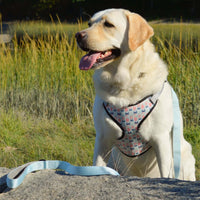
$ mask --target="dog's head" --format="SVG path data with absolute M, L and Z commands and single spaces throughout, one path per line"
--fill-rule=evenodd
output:
M 92 68 L 96 69 L 107 65 L 112 62 L 113 62 L 128 51 L 134 51 L 153 35 L 153 30 L 147 22 L 140 15 L 121 9 L 106 9 L 108 10 L 101 11 L 97 13 L 90 19 L 88 24 L 89 28 L 79 32 L 76 35 L 76 39 L 78 44 L 81 49 L 88 52 L 81 60 L 80 65 L 80 69 L 87 70 Z

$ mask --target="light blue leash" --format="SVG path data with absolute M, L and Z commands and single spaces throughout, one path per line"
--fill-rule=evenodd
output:
M 87 176 L 109 175 L 119 176 L 119 173 L 113 169 L 108 167 L 96 166 L 84 166 L 82 167 L 78 166 L 74 166 L 69 163 L 64 161 L 54 160 L 47 160 L 45 161 L 37 161 L 28 163 L 17 168 L 11 171 L 7 176 L 7 186 L 10 188 L 15 188 L 19 186 L 23 181 L 27 174 L 38 170 L 51 169 L 60 169 L 65 171 L 72 175 Z
M 181 114 L 179 104 L 179 102 L 176 94 L 172 87 L 171 88 L 172 92 L 173 106 L 173 118 L 174 122 L 173 127 L 173 154 L 174 168 L 175 178 L 178 179 L 180 171 L 181 157 L 181 142 L 180 144 L 181 136 Z
M 65 171 L 72 175 L 87 176 L 109 175 L 119 176 L 119 173 L 113 169 L 108 167 L 96 166 L 84 166 L 82 167 L 78 166 L 74 166 L 69 163 L 64 161 L 52 160 L 48 160 L 46 161 L 37 161 L 28 163 L 17 168 L 11 171 L 7 176 L 7 184 L 9 188 L 15 188 L 19 186 L 23 181 L 27 174 L 38 170 L 49 169 L 60 169 Z M 180 171 L 181 153 L 180 139 L 181 133 L 181 118 L 180 113 L 179 102 L 176 94 L 172 88 L 173 110 L 173 117 L 174 121 L 173 130 L 173 152 L 174 168 L 175 178 L 177 179 L 179 176 Z

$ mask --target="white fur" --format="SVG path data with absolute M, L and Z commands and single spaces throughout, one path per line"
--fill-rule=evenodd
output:
M 104 166 L 109 165 L 117 170 L 124 175 L 130 175 L 144 177 L 174 177 L 172 149 L 172 138 L 173 114 L 171 90 L 170 85 L 166 83 L 163 91 L 160 96 L 156 107 L 143 123 L 139 131 L 142 137 L 152 145 L 151 149 L 142 155 L 134 158 L 128 157 L 121 153 L 119 149 L 114 145 L 116 141 L 122 134 L 121 130 L 118 126 L 106 113 L 102 105 L 103 101 L 109 102 L 119 108 L 133 104 L 147 96 L 156 93 L 160 91 L 168 74 L 166 65 L 155 51 L 153 44 L 148 39 L 134 51 L 131 51 L 128 46 L 129 39 L 128 34 L 130 24 L 127 18 L 131 13 L 125 10 L 119 9 L 110 9 L 96 13 L 91 19 L 92 26 L 85 30 L 88 34 L 88 44 L 90 48 L 101 51 L 109 49 L 114 46 L 121 49 L 121 56 L 117 59 L 107 63 L 95 70 L 94 76 L 93 76 L 96 94 L 93 113 L 96 133 L 95 147 L 93 165 Z M 195 160 L 191 151 L 191 145 L 186 141 L 181 132 L 181 169 L 179 179 L 188 180 L 195 180 Z M 112 30 L 104 28 L 102 24 L 106 19 L 111 22 L 116 26 Z M 100 42 L 98 38 L 101 38 Z

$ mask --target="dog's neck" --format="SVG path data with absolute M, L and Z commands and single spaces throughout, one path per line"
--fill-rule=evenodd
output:
M 95 71 L 94 76 L 94 83 L 97 95 L 105 101 L 110 103 L 118 107 L 123 107 L 128 105 L 133 104 L 142 99 L 146 96 L 153 94 L 159 91 L 162 87 L 163 83 L 167 78 L 168 73 L 167 68 L 163 61 L 159 58 L 159 55 L 155 52 L 154 47 L 149 41 L 146 42 L 134 52 L 128 52 L 112 63 L 106 66 Z

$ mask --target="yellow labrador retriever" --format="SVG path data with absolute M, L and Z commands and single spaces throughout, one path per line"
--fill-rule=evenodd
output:
M 139 15 L 122 9 L 108 9 L 97 13 L 90 19 L 88 28 L 76 34 L 77 43 L 81 49 L 88 52 L 80 61 L 80 70 L 96 69 L 93 77 L 96 95 L 93 112 L 96 132 L 95 146 L 93 164 L 99 166 L 109 166 L 115 169 L 122 175 L 130 175 L 144 177 L 165 177 L 174 178 L 172 133 L 173 121 L 173 112 L 171 87 L 167 81 L 168 72 L 167 67 L 156 52 L 153 44 L 149 40 L 154 34 L 152 27 Z M 180 138 L 181 154 L 180 172 L 178 178 L 185 180 L 195 180 L 195 160 L 191 151 L 191 145 L 184 139 L 182 129 L 182 118 L 181 120 L 181 134 Z

